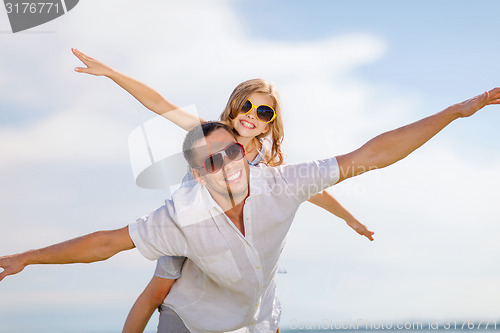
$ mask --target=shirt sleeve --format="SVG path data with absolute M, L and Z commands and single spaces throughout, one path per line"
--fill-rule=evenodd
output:
M 155 260 L 165 255 L 176 256 L 181 256 L 185 255 L 186 243 L 185 237 L 182 231 L 172 218 L 173 214 L 173 209 L 170 201 L 167 201 L 166 205 L 159 208 L 147 216 L 140 218 L 129 224 L 129 233 L 134 244 L 143 256 L 151 260 Z
M 286 188 L 285 190 L 288 195 L 295 197 L 300 201 L 304 201 L 308 199 L 313 195 L 322 191 L 338 182 L 340 178 L 340 173 L 338 163 L 335 157 L 332 158 L 282 166 L 280 168 L 280 172 L 283 179 L 286 184 Z
M 154 275 L 161 278 L 168 279 L 177 279 L 181 276 L 181 272 L 183 264 L 187 257 L 179 256 L 163 256 L 158 259 L 156 269 Z

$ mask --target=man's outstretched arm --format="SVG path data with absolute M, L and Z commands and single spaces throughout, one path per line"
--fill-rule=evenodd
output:
M 369 141 L 364 145 L 358 149 L 350 153 L 336 157 L 340 168 L 340 181 L 358 175 L 367 171 L 388 166 L 404 158 L 421 146 L 449 124 L 456 119 L 470 116 L 485 106 L 492 104 L 500 104 L 500 88 L 496 88 L 458 104 L 453 105 L 438 113 L 403 127 L 382 134 Z
M 23 253 L 0 257 L 0 266 L 4 271 L 0 273 L 0 281 L 7 276 L 18 273 L 24 269 L 27 265 L 38 264 L 58 264 L 81 263 L 87 263 L 105 260 L 122 251 L 136 247 L 129 237 L 128 226 L 120 229 L 105 231 L 100 231 L 36 250 L 30 250 Z

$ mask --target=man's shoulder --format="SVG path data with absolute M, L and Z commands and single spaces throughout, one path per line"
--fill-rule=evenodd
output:
M 172 193 L 172 197 L 169 201 L 177 201 L 183 198 L 196 195 L 196 194 L 200 189 L 200 184 L 195 181 L 189 181 L 191 182 L 184 183 L 177 189 Z
M 169 203 L 171 207 L 171 215 L 176 223 L 181 227 L 183 227 L 199 223 L 210 220 L 211 216 L 210 213 L 217 205 L 209 193 L 206 187 L 197 183 L 191 186 L 182 187 L 175 191 Z
M 269 166 L 263 163 L 256 166 L 250 166 L 250 192 L 252 195 L 261 194 L 271 193 L 277 184 L 281 184 L 286 181 L 282 173 L 282 166 Z
M 315 179 L 328 178 L 328 179 L 333 178 L 338 180 L 339 167 L 335 157 L 329 157 L 331 158 L 323 159 L 313 160 L 277 166 L 269 166 L 264 164 L 260 164 L 251 168 L 251 178 L 253 182 L 262 183 L 274 183 L 279 182 L 292 183 Z
M 251 173 L 261 173 L 274 174 L 278 175 L 283 173 L 288 169 L 298 169 L 310 167 L 327 166 L 333 167 L 334 168 L 339 166 L 337 162 L 336 157 L 331 157 L 329 158 L 321 159 L 304 161 L 300 162 L 294 162 L 290 164 L 284 164 L 277 166 L 270 166 L 264 163 L 261 163 L 255 166 L 250 166 Z
M 254 179 L 265 177 L 266 180 L 267 178 L 268 177 L 273 177 L 278 176 L 281 172 L 282 166 L 271 166 L 267 165 L 264 163 L 259 163 L 258 165 L 252 166 L 254 165 L 249 165 L 250 172 L 251 178 L 256 178 Z

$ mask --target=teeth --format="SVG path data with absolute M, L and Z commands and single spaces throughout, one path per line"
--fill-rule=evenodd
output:
M 244 121 L 241 121 L 242 124 L 247 127 L 252 129 L 255 128 L 255 125 L 249 122 L 242 120 Z
M 235 173 L 229 177 L 226 178 L 227 181 L 232 181 L 236 179 L 240 176 L 241 172 L 242 171 L 240 171 Z

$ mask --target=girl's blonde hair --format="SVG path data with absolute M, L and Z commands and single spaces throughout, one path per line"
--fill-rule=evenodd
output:
M 278 92 L 274 86 L 268 82 L 262 79 L 252 79 L 241 83 L 235 88 L 230 96 L 225 108 L 219 119 L 230 126 L 233 130 L 238 135 L 234 129 L 232 122 L 238 115 L 243 105 L 251 94 L 256 93 L 260 93 L 268 95 L 273 101 L 273 107 L 276 113 L 276 117 L 269 125 L 268 131 L 257 136 L 257 139 L 261 139 L 271 133 L 272 148 L 271 149 L 269 158 L 266 158 L 266 163 L 271 166 L 282 165 L 284 157 L 281 148 L 284 135 L 283 122 L 281 114 L 281 110 Z

